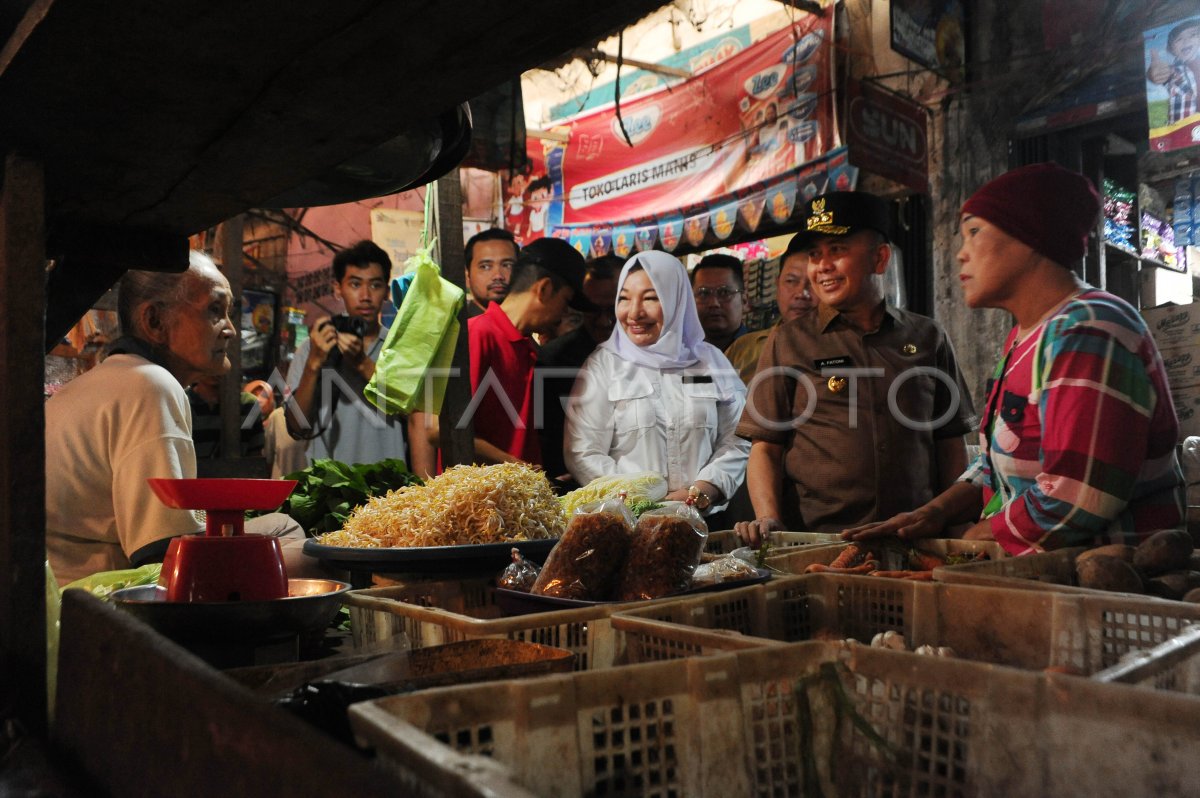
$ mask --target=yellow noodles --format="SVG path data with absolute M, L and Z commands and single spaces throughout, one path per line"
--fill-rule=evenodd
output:
M 342 530 L 328 533 L 317 538 L 323 545 L 357 547 L 419 547 L 490 543 L 560 537 L 566 527 L 564 514 L 543 472 L 522 464 L 508 463 L 488 466 L 457 466 L 419 486 L 407 486 L 373 498 L 353 511 Z

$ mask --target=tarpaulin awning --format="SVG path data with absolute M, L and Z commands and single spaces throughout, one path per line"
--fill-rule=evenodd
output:
M 1081 125 L 1134 112 L 1144 113 L 1146 100 L 1145 79 L 1138 51 L 1123 52 L 1117 60 L 1071 82 L 1066 82 L 1063 88 L 1020 116 L 1014 127 L 1016 134 L 1025 137 Z

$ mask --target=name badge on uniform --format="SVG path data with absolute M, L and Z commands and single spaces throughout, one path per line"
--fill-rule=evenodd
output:
M 682 384 L 709 384 L 713 383 L 713 377 L 710 375 L 682 375 Z
M 852 359 L 847 355 L 814 360 L 814 364 L 817 370 L 823 374 L 830 370 L 848 368 L 852 367 Z M 848 383 L 845 377 L 833 375 L 828 377 L 827 386 L 832 393 L 839 393 L 846 389 Z
M 821 372 L 827 369 L 836 369 L 853 367 L 852 360 L 849 355 L 844 355 L 830 358 L 818 359 L 814 361 L 814 365 L 817 371 Z

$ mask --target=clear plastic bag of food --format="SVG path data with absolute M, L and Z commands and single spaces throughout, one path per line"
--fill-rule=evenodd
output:
M 754 565 L 742 559 L 731 555 L 727 555 L 699 564 L 694 571 L 691 584 L 692 588 L 706 587 L 727 582 L 749 579 L 758 576 L 758 572 Z
M 498 581 L 498 587 L 527 593 L 531 591 L 541 571 L 536 564 L 525 559 L 518 548 L 512 547 L 511 552 L 512 561 L 503 571 Z
M 615 496 L 577 507 L 570 519 L 566 531 L 551 551 L 531 592 L 538 595 L 577 600 L 600 601 L 609 599 L 629 549 L 633 519 L 621 496 Z
M 693 575 L 700 561 L 708 535 L 707 525 L 691 504 L 684 502 L 668 502 L 661 508 L 643 513 L 639 518 L 614 598 L 620 601 L 646 600 L 685 592 L 690 588 Z

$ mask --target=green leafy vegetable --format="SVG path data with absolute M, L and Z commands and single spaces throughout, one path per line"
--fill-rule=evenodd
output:
M 663 505 L 659 502 L 648 499 L 640 499 L 642 500 L 626 501 L 627 506 L 635 518 L 648 511 L 661 508 Z
M 756 553 L 756 567 L 761 568 L 759 569 L 768 567 L 766 561 L 768 556 L 770 556 L 772 547 L 769 538 L 765 538 Z
M 340 529 L 351 512 L 370 498 L 407 485 L 421 484 L 420 478 L 410 472 L 402 460 L 388 459 L 373 463 L 352 465 L 330 459 L 318 459 L 307 468 L 288 475 L 286 479 L 296 479 L 298 483 L 289 497 L 279 509 L 293 518 L 312 536 Z

